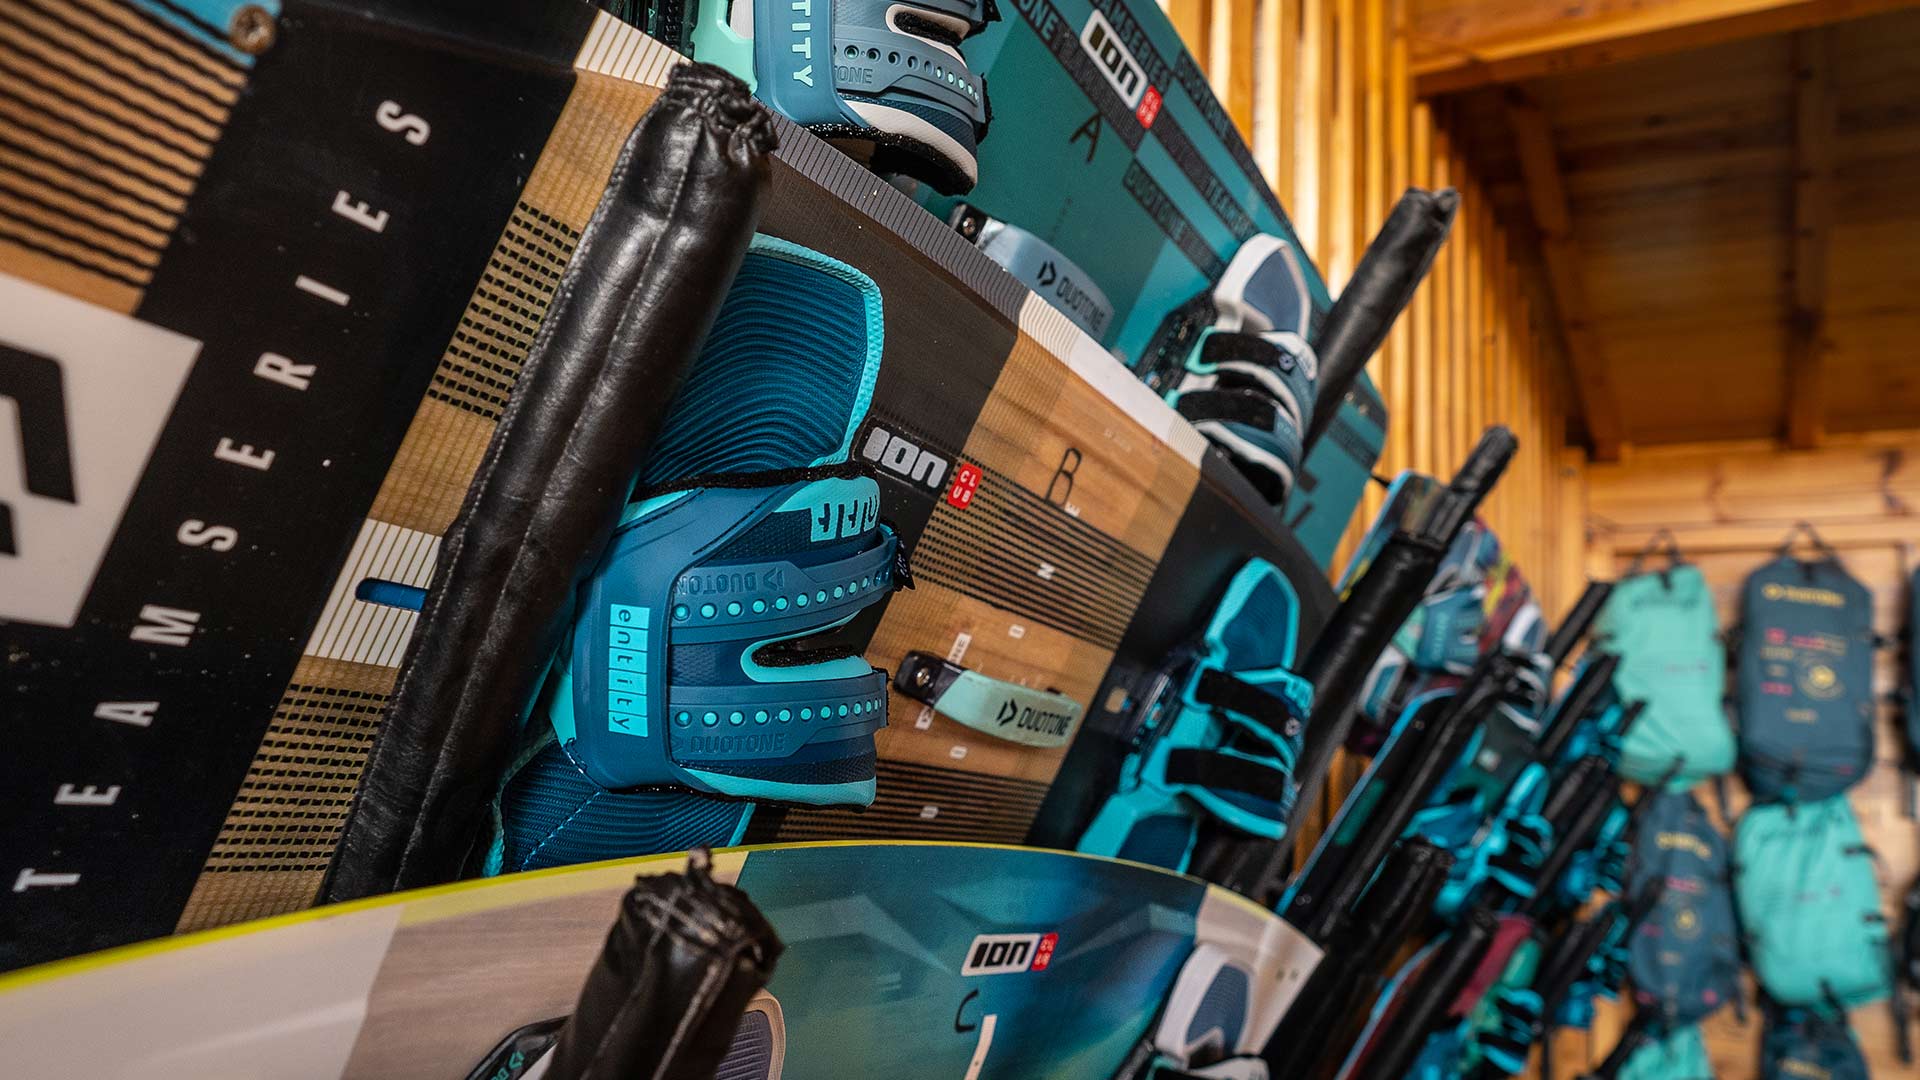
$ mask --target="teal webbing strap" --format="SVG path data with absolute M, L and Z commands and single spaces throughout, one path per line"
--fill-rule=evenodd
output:
M 980 674 L 927 653 L 913 651 L 904 657 L 894 680 L 897 690 L 967 727 L 998 739 L 1023 745 L 1047 748 L 1063 746 L 1070 742 L 1084 711 L 1080 703 L 1056 691 L 1035 689 Z

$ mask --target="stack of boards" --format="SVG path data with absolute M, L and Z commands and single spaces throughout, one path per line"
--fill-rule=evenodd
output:
M 423 587 L 574 245 L 601 195 L 616 151 L 680 58 L 587 3 L 393 1 L 381 19 L 316 1 L 30 0 L 0 58 L 31 75 L 31 108 L 0 107 L 0 144 L 36 197 L 0 199 L 0 383 L 18 406 L 25 462 L 1 475 L 0 617 L 12 696 L 29 704 L 0 763 L 0 816 L 9 826 L 0 969 L 311 905 L 376 734 L 415 615 L 358 598 L 368 578 Z M 895 693 L 879 746 L 879 800 L 870 810 L 757 813 L 750 841 L 846 838 L 1023 841 L 1068 753 L 1097 755 L 1140 682 L 1197 624 L 1247 557 L 1269 559 L 1296 581 L 1309 640 L 1333 603 L 1321 569 L 1218 453 L 1103 349 L 907 197 L 782 120 L 779 151 L 760 229 L 853 264 L 882 289 L 886 342 L 870 414 L 854 443 L 883 474 L 883 509 L 911 549 L 916 585 L 861 625 L 870 661 L 892 671 L 908 651 L 932 652 L 995 678 L 1058 690 L 1089 706 L 1076 746 L 1034 749 L 981 736 Z
M 723 1075 L 769 1080 L 898 1076 L 960 1080 L 1009 1075 L 1108 1080 L 1150 1027 L 1186 956 L 1203 943 L 1247 972 L 1249 994 L 1280 987 L 1282 921 L 1236 894 L 1152 867 L 1066 853 L 972 845 L 829 843 L 721 851 L 714 855 L 714 877 L 748 892 L 786 946 L 767 988 L 750 1004 Z M 681 870 L 682 856 L 663 856 L 421 890 L 123 949 L 0 978 L 0 1037 L 11 1069 L 30 1076 L 246 1076 L 260 1080 L 466 1076 L 514 1029 L 570 1013 L 634 875 Z M 97 1037 L 102 1016 L 115 1017 L 113 1039 Z

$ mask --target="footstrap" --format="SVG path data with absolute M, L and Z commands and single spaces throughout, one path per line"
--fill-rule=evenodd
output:
M 971 122 L 978 138 L 987 123 L 985 79 L 971 70 L 958 51 L 959 43 L 978 26 L 979 5 L 897 0 L 837 0 L 833 5 L 834 22 L 832 67 L 835 87 L 842 93 L 877 99 L 890 94 L 909 95 L 950 110 Z
M 1317 365 L 1311 347 L 1295 333 L 1280 331 L 1249 333 L 1211 329 L 1204 332 L 1168 400 L 1207 437 L 1229 455 L 1268 500 L 1278 505 L 1291 489 L 1303 455 L 1303 433 L 1314 406 Z
M 990 5 L 970 0 L 738 0 L 754 6 L 753 62 L 757 93 L 777 110 L 825 139 L 859 143 L 865 161 L 875 171 L 907 173 L 950 195 L 972 189 L 978 177 L 978 143 L 985 138 L 990 116 L 985 79 L 970 68 L 958 46 L 998 15 Z M 715 27 L 707 32 L 721 40 L 734 35 L 730 27 Z
M 1189 749 L 1172 750 L 1167 757 L 1164 776 L 1168 783 L 1206 789 L 1215 793 L 1227 792 L 1251 795 L 1278 801 L 1290 779 L 1290 771 L 1278 766 L 1271 760 L 1229 750 Z
M 1232 720 L 1290 758 L 1293 741 L 1298 739 L 1305 714 L 1310 707 L 1311 690 L 1304 680 L 1285 672 L 1267 673 L 1269 683 L 1262 687 L 1218 668 L 1205 668 L 1190 695 L 1197 704 L 1227 710 Z
M 892 530 L 878 519 L 878 484 L 856 468 L 839 466 L 756 477 L 725 477 L 650 497 L 631 507 L 584 595 L 549 715 L 562 748 L 589 778 L 610 791 L 665 785 L 735 797 L 814 804 L 866 804 L 873 796 L 873 733 L 885 724 L 886 676 L 856 655 L 799 649 L 799 640 L 840 626 L 889 594 L 898 575 L 899 547 Z

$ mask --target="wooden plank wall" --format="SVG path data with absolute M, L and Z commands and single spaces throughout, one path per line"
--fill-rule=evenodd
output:
M 1412 308 L 1368 369 L 1385 398 L 1391 424 L 1379 473 L 1385 477 L 1407 468 L 1449 476 L 1487 425 L 1505 422 L 1520 440 L 1521 450 L 1484 512 L 1555 618 L 1581 588 L 1584 551 L 1578 531 L 1561 525 L 1581 518 L 1584 456 L 1564 441 L 1567 391 L 1542 318 L 1521 283 L 1513 240 L 1450 126 L 1448 108 L 1413 101 L 1405 26 L 1409 0 L 1169 0 L 1167 11 L 1205 66 L 1217 93 L 1249 140 L 1301 238 L 1336 294 L 1405 187 L 1455 187 L 1463 198 L 1452 236 Z M 1374 487 L 1356 516 L 1334 565 L 1338 568 L 1378 509 L 1383 489 Z M 1336 805 L 1358 773 L 1358 762 L 1337 763 L 1321 813 Z M 1310 842 L 1318 823 L 1310 821 L 1302 839 Z
M 1596 574 L 1617 574 L 1662 526 L 1672 529 L 1686 555 L 1702 568 L 1713 588 L 1724 626 L 1736 620 L 1739 590 L 1746 575 L 1770 557 L 1794 521 L 1809 520 L 1839 552 L 1850 573 L 1874 591 L 1876 630 L 1891 637 L 1904 622 L 1905 584 L 1920 555 L 1920 432 L 1868 436 L 1834 436 L 1822 450 L 1786 452 L 1770 441 L 1712 443 L 1637 451 L 1618 464 L 1592 466 L 1588 473 L 1590 564 Z M 1883 905 L 1890 919 L 1897 915 L 1903 890 L 1920 875 L 1920 826 L 1906 816 L 1905 784 L 1899 769 L 1898 713 L 1890 702 L 1881 708 L 1876 769 L 1849 794 L 1868 842 L 1882 859 Z M 1706 1025 L 1709 1049 L 1719 1077 L 1757 1076 L 1758 1019 L 1743 1027 L 1725 1010 Z M 1852 1021 L 1876 1077 L 1916 1076 L 1896 1055 L 1890 1012 L 1884 1004 L 1856 1011 Z M 1610 1009 L 1590 1043 L 1570 1036 L 1556 1044 L 1557 1075 L 1570 1076 L 1597 1047 L 1603 1053 L 1622 1021 L 1622 1009 Z M 1884 697 L 1898 684 L 1897 655 L 1889 648 L 1878 655 L 1875 690 Z M 1747 801 L 1736 779 L 1730 803 L 1737 814 Z

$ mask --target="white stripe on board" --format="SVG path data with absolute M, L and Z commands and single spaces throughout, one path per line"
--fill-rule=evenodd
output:
M 172 1076 L 185 1077 L 264 1076 L 338 1077 L 347 1069 L 389 946 L 407 906 L 393 903 L 180 947 L 169 946 L 106 964 L 57 967 L 9 992 L 0 1011 L 0 1046 L 6 1046 L 7 1075 L 89 1077 Z
M 648 85 L 663 86 L 668 71 L 675 65 L 685 62 L 685 58 L 640 31 L 601 10 L 573 62 L 576 68 Z
M 1028 292 L 1019 311 L 1019 329 L 1064 363 L 1106 399 L 1197 468 L 1208 444 L 1206 438 L 1069 318 L 1036 294 Z
M 307 656 L 389 666 L 398 665 L 418 617 L 418 612 L 360 601 L 355 594 L 361 582 L 370 577 L 425 589 L 429 583 L 441 542 L 440 537 L 368 518 L 362 526 L 305 649 Z
M 981 1018 L 976 1046 L 965 1075 L 965 1080 L 978 1080 L 990 1049 L 997 1024 L 997 1014 L 987 1014 Z

